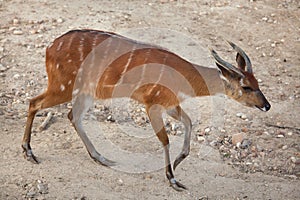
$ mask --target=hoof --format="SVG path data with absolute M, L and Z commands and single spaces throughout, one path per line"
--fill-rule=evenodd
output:
M 116 165 L 116 162 L 115 161 L 111 161 L 111 160 L 104 158 L 106 157 L 101 156 L 98 158 L 93 158 L 95 162 L 96 162 L 102 165 L 107 167 L 111 167 Z
M 24 150 L 23 155 L 24 153 L 24 158 L 29 161 L 35 164 L 39 164 L 40 163 L 37 158 L 32 152 L 31 150 Z
M 177 191 L 181 191 L 180 192 L 188 189 L 187 188 L 187 187 L 179 182 L 178 181 L 177 182 L 174 178 L 170 180 L 171 187 Z

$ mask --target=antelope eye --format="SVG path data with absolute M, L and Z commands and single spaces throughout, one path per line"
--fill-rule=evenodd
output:
M 248 92 L 252 91 L 252 88 L 251 88 L 247 86 L 243 86 L 245 87 L 241 87 L 246 91 L 250 91 Z

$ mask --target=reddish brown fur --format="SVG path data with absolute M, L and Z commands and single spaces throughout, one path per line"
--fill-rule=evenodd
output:
M 225 80 L 220 78 L 218 70 L 195 65 L 185 60 L 173 53 L 160 47 L 139 43 L 119 35 L 113 33 L 90 30 L 75 30 L 67 33 L 56 39 L 46 50 L 46 68 L 48 76 L 48 86 L 46 91 L 42 94 L 30 100 L 30 104 L 22 146 L 24 150 L 25 157 L 34 162 L 38 162 L 31 150 L 30 143 L 32 125 L 36 112 L 41 109 L 51 107 L 71 100 L 73 89 L 79 69 L 82 65 L 84 71 L 89 69 L 82 64 L 92 51 L 107 39 L 112 39 L 116 38 L 129 44 L 140 46 L 140 48 L 126 52 L 113 60 L 105 69 L 99 80 L 96 78 L 87 81 L 94 81 L 96 85 L 96 90 L 94 94 L 98 99 L 104 99 L 118 97 L 129 97 L 136 100 L 145 105 L 149 117 L 153 128 L 164 147 L 166 158 L 166 174 L 172 186 L 177 190 L 185 189 L 185 187 L 174 179 L 169 157 L 168 148 L 169 140 L 163 125 L 162 114 L 162 108 L 167 109 L 169 115 L 183 123 L 186 129 L 183 148 L 180 154 L 176 159 L 173 166 L 175 168 L 189 153 L 189 145 L 191 134 L 191 121 L 188 116 L 181 108 L 179 104 L 184 98 L 180 98 L 180 94 L 191 96 L 200 96 L 213 95 L 217 93 L 224 93 L 236 100 L 251 106 L 258 106 L 259 108 L 268 110 L 270 106 L 258 87 L 258 83 L 252 73 L 242 72 L 245 76 L 242 83 L 252 88 L 255 92 L 242 92 L 241 79 L 237 77 L 229 70 L 223 67 L 222 72 Z M 92 158 L 104 165 L 109 165 L 112 163 L 100 155 L 95 149 L 85 134 L 76 123 L 72 119 L 72 110 L 68 116 L 86 146 L 88 151 Z M 239 65 L 244 65 L 243 59 L 239 56 L 238 61 Z M 137 87 L 130 90 L 128 85 Z M 246 66 L 238 66 L 243 70 Z M 118 48 L 111 45 L 109 48 Z M 90 70 L 90 74 L 95 73 Z M 138 73 L 134 73 L 136 69 Z

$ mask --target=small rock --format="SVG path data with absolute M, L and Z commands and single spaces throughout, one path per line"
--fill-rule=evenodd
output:
M 262 80 L 260 79 L 256 80 L 259 82 L 257 83 L 262 83 Z
M 15 18 L 16 19 L 13 19 L 12 23 L 15 25 L 20 24 L 20 20 Z
M 48 192 L 48 188 L 47 184 L 44 183 L 40 180 L 38 180 L 37 188 L 39 193 L 42 194 L 47 194 Z
M 288 136 L 292 136 L 293 134 L 293 132 L 288 132 L 287 134 Z
M 240 147 L 240 148 L 245 149 L 250 147 L 252 143 L 251 140 L 247 139 L 244 139 L 241 144 Z
M 246 120 L 247 118 L 247 117 L 244 113 L 241 117 L 241 119 Z
M 242 142 L 244 138 L 244 134 L 242 133 L 236 133 L 238 134 L 234 134 L 232 137 L 232 143 L 233 145 L 237 145 L 237 143 L 242 143 Z
M 240 117 L 244 114 L 242 113 L 237 113 L 236 116 L 242 118 Z
M 293 163 L 296 163 L 297 159 L 294 157 L 292 157 L 290 158 Z
M 279 138 L 284 138 L 284 135 L 280 134 L 275 137 Z
M 65 21 L 61 18 L 59 18 L 58 20 L 57 18 L 57 23 L 63 23 Z
M 31 191 L 29 191 L 26 195 L 27 198 L 33 198 L 36 194 L 37 193 L 33 190 Z
M 197 136 L 197 140 L 200 142 L 204 142 L 205 141 L 205 137 L 201 136 Z
M 5 67 L 0 63 L 0 72 L 2 72 L 6 71 L 7 68 Z
M 208 127 L 204 129 L 205 134 L 206 133 L 208 133 L 212 130 Z
M 111 115 L 110 114 L 107 118 L 107 121 L 114 122 L 115 122 L 115 121 Z
M 32 29 L 28 32 L 31 34 L 35 34 L 39 32 L 38 31 L 34 29 Z
M 19 79 L 20 78 L 20 74 L 16 74 L 12 77 L 15 79 Z
M 213 147 L 217 146 L 218 142 L 219 141 L 214 140 L 208 144 Z
M 15 35 L 22 35 L 23 33 L 23 31 L 21 30 L 14 30 L 13 33 Z
M 282 150 L 286 150 L 288 147 L 289 146 L 286 145 L 282 146 Z
M 124 183 L 123 180 L 119 178 L 118 180 L 118 184 L 121 185 L 125 184 Z

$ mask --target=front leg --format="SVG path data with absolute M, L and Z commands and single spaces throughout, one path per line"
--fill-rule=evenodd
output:
M 180 153 L 176 158 L 173 165 L 173 169 L 175 170 L 175 169 L 189 154 L 190 150 L 190 146 L 191 134 L 192 124 L 190 119 L 188 115 L 184 112 L 180 106 L 177 106 L 176 108 L 168 110 L 167 113 L 169 115 L 175 119 L 183 123 L 185 128 L 184 140 L 184 144 Z
M 174 176 L 171 164 L 169 150 L 169 139 L 165 129 L 162 117 L 162 110 L 161 106 L 156 106 L 157 105 L 150 107 L 151 108 L 146 107 L 147 113 L 149 117 L 152 126 L 158 138 L 162 144 L 164 149 L 165 157 L 165 168 L 166 176 L 168 179 L 172 188 L 173 188 L 178 191 L 182 191 L 188 188 L 186 188 L 186 187 L 175 179 Z

